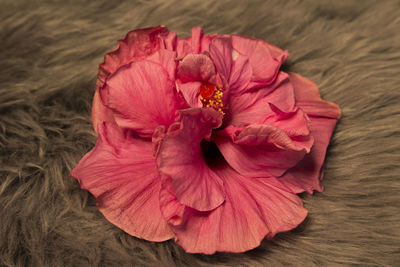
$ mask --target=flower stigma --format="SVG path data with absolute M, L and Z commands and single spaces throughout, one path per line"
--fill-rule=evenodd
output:
M 222 89 L 223 88 L 209 83 L 205 83 L 207 84 L 203 84 L 200 88 L 200 99 L 203 105 L 203 107 L 209 107 L 213 108 L 219 112 L 223 115 L 225 114 L 222 110 L 224 106 L 222 100 L 223 94 Z

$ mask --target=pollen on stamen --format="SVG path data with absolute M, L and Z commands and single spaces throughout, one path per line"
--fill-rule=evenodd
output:
M 200 89 L 200 99 L 203 105 L 203 107 L 211 107 L 218 111 L 219 112 L 224 115 L 223 108 L 223 104 L 222 99 L 223 95 L 222 88 L 214 85 L 212 84 L 206 83 L 208 84 L 203 84 Z

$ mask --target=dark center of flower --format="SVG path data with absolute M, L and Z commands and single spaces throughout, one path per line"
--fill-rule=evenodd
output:
M 201 146 L 203 157 L 207 165 L 210 169 L 217 169 L 223 166 L 226 162 L 224 157 L 223 156 L 215 143 L 203 139 L 200 144 Z
M 221 88 L 209 83 L 206 83 L 201 86 L 200 91 L 200 99 L 204 107 L 209 107 L 213 108 L 218 111 L 223 115 L 224 115 L 223 108 L 224 106 L 222 100 L 223 95 L 222 88 Z

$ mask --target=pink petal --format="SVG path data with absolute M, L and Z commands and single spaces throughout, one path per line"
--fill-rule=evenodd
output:
M 245 56 L 238 54 L 234 60 L 231 75 L 229 81 L 229 94 L 242 94 L 248 90 L 249 88 L 248 86 L 252 76 L 252 71 L 248 58 Z
M 92 105 L 92 118 L 95 132 L 96 130 L 97 133 L 98 125 L 106 122 L 109 124 L 115 124 L 115 120 L 112 111 L 102 103 L 99 93 L 100 88 L 102 88 L 107 77 L 114 73 L 118 68 L 133 61 L 142 59 L 159 50 L 159 43 L 164 39 L 168 39 L 167 36 L 171 36 L 172 33 L 168 32 L 167 28 L 163 26 L 156 27 L 139 29 L 129 32 L 123 40 L 119 40 L 118 43 L 117 48 L 105 55 L 104 62 L 100 64 L 96 89 Z M 165 41 L 165 43 L 170 43 L 171 41 Z
M 151 241 L 162 241 L 167 240 L 173 237 L 173 233 L 166 222 L 160 211 L 159 194 L 161 186 L 160 180 L 154 159 L 152 155 L 152 147 L 151 142 L 140 141 L 136 139 L 129 138 L 120 143 L 117 152 L 108 142 L 107 130 L 100 130 L 98 142 L 93 150 L 86 154 L 72 171 L 71 176 L 77 178 L 82 188 L 88 190 L 96 197 L 98 208 L 109 221 L 131 235 Z
M 265 87 L 241 94 L 230 94 L 227 104 L 229 108 L 225 120 L 225 125 L 243 126 L 251 124 L 260 123 L 264 120 L 266 116 L 272 112 L 269 103 L 271 103 L 282 111 L 289 112 L 294 110 L 295 106 L 294 90 L 287 74 L 280 71 L 277 77 L 271 85 Z
M 212 254 L 217 251 L 236 252 L 243 252 L 257 247 L 265 237 L 271 239 L 276 233 L 293 229 L 303 221 L 307 214 L 307 210 L 303 208 L 300 198 L 273 185 L 278 183 L 275 178 L 251 178 L 243 177 L 228 167 L 218 170 L 217 174 L 223 179 L 226 195 L 226 201 L 220 206 L 214 210 L 206 212 L 201 212 L 194 210 L 179 203 L 174 195 L 172 185 L 166 181 L 163 185 L 160 202 L 162 212 L 167 219 L 176 235 L 175 241 L 187 252 L 194 253 Z
M 160 36 L 160 47 L 171 51 L 176 51 L 177 41 L 177 34 L 173 32 L 167 32 L 169 33 L 165 33 Z
M 109 78 L 101 92 L 103 102 L 109 107 L 113 109 L 116 122 L 120 127 L 134 130 L 141 136 L 150 138 L 154 130 L 159 125 L 163 125 L 167 127 L 174 122 L 177 116 L 177 102 L 175 98 L 174 85 L 165 69 L 160 65 L 149 61 L 145 61 L 136 62 L 123 66 L 113 75 Z
M 210 55 L 215 65 L 218 72 L 225 77 L 229 84 L 229 79 L 231 74 L 233 61 L 232 56 L 233 49 L 232 46 L 232 41 L 230 38 L 223 37 L 219 38 L 216 38 L 211 42 L 209 50 Z
M 150 61 L 161 65 L 168 73 L 169 78 L 172 82 L 173 81 L 175 80 L 176 66 L 176 52 L 167 50 L 165 49 L 160 49 L 151 55 L 147 57 L 146 58 L 147 61 Z
M 211 43 L 214 38 L 220 37 L 220 35 L 218 34 L 207 34 L 202 37 L 201 44 L 201 48 L 199 52 L 200 53 L 205 53 L 209 51 L 209 47 Z
M 176 123 L 171 126 L 160 148 L 158 162 L 159 171 L 165 175 L 171 177 L 176 194 L 180 202 L 197 210 L 205 211 L 214 209 L 223 203 L 224 199 L 223 185 L 220 178 L 207 165 L 202 153 L 200 144 L 203 139 L 209 139 L 211 134 L 211 130 L 220 126 L 222 118 L 220 113 L 210 108 L 193 108 L 181 111 L 181 122 Z
M 178 67 L 177 76 L 182 82 L 201 81 L 215 83 L 215 68 L 213 63 L 209 57 L 203 54 L 189 54 L 183 58 Z
M 289 56 L 289 54 L 287 50 L 283 50 L 280 48 L 263 40 L 261 40 L 269 49 L 270 52 L 273 57 L 273 58 L 278 59 L 281 61 L 281 64 L 284 63 Z
M 186 206 L 179 202 L 177 198 L 174 190 L 173 183 L 171 178 L 167 176 L 161 175 L 162 185 L 160 192 L 160 206 L 161 212 L 166 220 L 170 225 L 174 225 L 176 226 L 182 224 L 182 221 L 184 214 Z
M 192 27 L 192 35 L 186 38 L 178 38 L 177 43 L 177 53 L 179 58 L 185 56 L 190 53 L 196 53 L 196 54 L 200 53 L 201 49 L 201 45 L 202 41 L 201 40 L 203 36 L 203 31 L 202 29 L 198 27 L 194 27 L 193 29 Z
M 201 101 L 199 97 L 200 93 L 200 88 L 202 84 L 201 82 L 197 81 L 190 82 L 184 83 L 177 81 L 176 85 L 179 92 L 181 92 L 189 107 L 202 107 L 202 105 Z
M 177 45 L 176 49 L 178 58 L 182 58 L 188 54 L 192 53 L 191 38 L 191 36 L 182 39 L 178 37 Z
M 311 117 L 311 116 L 331 118 L 336 119 L 340 119 L 340 108 L 334 103 L 327 101 L 321 99 L 319 91 L 317 85 L 312 81 L 299 75 L 294 73 L 290 73 L 290 80 L 294 87 L 295 96 L 296 100 L 296 105 L 302 108 L 307 115 Z
M 99 65 L 98 80 L 96 86 L 97 89 L 101 88 L 104 84 L 107 78 L 122 66 L 136 60 L 142 59 L 153 53 L 159 49 L 162 35 L 168 35 L 168 29 L 162 25 L 157 27 L 145 28 L 134 30 L 128 33 L 123 40 L 119 40 L 116 48 L 112 51 L 106 54 L 104 58 L 104 62 Z
M 214 38 L 210 46 L 209 52 L 219 74 L 223 76 L 227 82 L 228 86 L 229 94 L 240 93 L 244 93 L 250 80 L 252 75 L 252 71 L 247 57 L 240 54 L 232 48 L 232 42 L 231 38 L 223 37 Z
M 192 53 L 199 54 L 205 52 L 203 51 L 208 51 L 210 43 L 211 43 L 212 39 L 218 36 L 217 34 L 204 35 L 203 31 L 202 29 L 198 27 L 194 27 L 193 29 L 192 27 L 192 35 L 186 38 L 178 38 L 177 41 L 176 50 L 179 58 L 182 58 L 188 54 Z
M 281 64 L 285 61 L 289 54 L 284 50 L 280 56 L 276 53 L 280 51 L 275 47 L 270 45 L 264 41 L 245 37 L 237 35 L 232 35 L 232 42 L 233 48 L 242 54 L 248 57 L 252 70 L 252 78 L 249 87 L 258 87 L 265 86 L 273 82 L 275 78 L 279 71 Z
M 96 90 L 95 93 L 92 103 L 92 121 L 95 132 L 98 133 L 98 128 L 105 122 L 116 126 L 115 129 L 119 129 L 119 128 L 116 124 L 115 120 L 113 116 L 112 110 L 105 106 L 101 100 L 99 90 Z M 119 130 L 121 133 L 122 134 L 122 130 Z
M 293 86 L 289 78 L 287 73 L 282 71 L 278 73 L 276 78 L 272 84 L 260 90 L 260 91 L 264 91 L 266 97 L 268 102 L 272 104 L 281 110 L 285 112 L 290 112 L 294 110 L 295 106 L 295 98 Z
M 310 153 L 305 156 L 296 166 L 288 170 L 283 176 L 278 179 L 294 193 L 300 193 L 306 191 L 311 194 L 315 190 L 322 192 L 323 188 L 321 181 L 323 177 L 323 165 L 327 148 L 333 131 L 337 121 L 336 119 L 317 117 L 311 117 L 311 130 L 314 137 L 315 141 Z
M 161 147 L 161 145 L 166 135 L 166 131 L 165 126 L 159 125 L 161 126 L 156 127 L 156 128 L 153 133 L 152 138 L 153 157 L 157 158 Z
M 201 41 L 203 37 L 204 34 L 202 29 L 199 27 L 193 27 L 192 30 L 191 40 L 192 52 L 195 53 L 201 53 Z
M 321 99 L 317 86 L 311 81 L 297 74 L 291 73 L 290 78 L 294 86 L 296 98 L 296 104 L 306 111 L 311 120 L 311 131 L 315 140 L 311 153 L 305 156 L 303 160 L 293 168 L 288 170 L 280 179 L 282 183 L 289 187 L 293 192 L 298 193 L 306 191 L 311 194 L 314 190 L 323 191 L 323 187 L 320 182 L 323 176 L 323 165 L 327 148 L 336 123 L 340 116 L 340 108 L 335 104 Z
M 231 125 L 215 132 L 213 138 L 227 161 L 235 170 L 244 175 L 265 177 L 270 175 L 279 176 L 283 174 L 286 170 L 294 166 L 303 158 L 306 153 L 309 153 L 314 141 L 313 137 L 308 126 L 309 122 L 308 118 L 300 108 L 292 112 L 284 112 L 271 104 L 271 113 L 264 119 L 262 124 L 254 124 L 244 127 L 235 127 Z
M 214 140 L 226 160 L 232 168 L 244 175 L 257 177 L 274 176 L 280 176 L 288 169 L 296 165 L 304 156 L 309 148 L 304 146 L 301 146 L 292 141 L 290 137 L 282 130 L 272 125 L 251 125 L 243 129 L 235 128 L 230 126 L 215 134 Z M 223 137 L 224 134 L 231 134 L 231 137 Z
M 284 131 L 290 138 L 295 147 L 299 149 L 305 149 L 308 154 L 314 142 L 313 136 L 311 134 L 309 126 L 310 122 L 309 118 L 302 110 L 298 108 L 291 112 L 286 112 L 282 111 L 278 108 L 272 104 L 270 104 L 273 113 L 268 115 L 263 124 L 274 126 Z

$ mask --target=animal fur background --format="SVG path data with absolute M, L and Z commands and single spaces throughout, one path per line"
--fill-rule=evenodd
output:
M 302 266 L 399 266 L 400 260 L 400 1 L 388 1 L 183 1 L 56 1 L 0 0 L 0 259 L 1 266 Z M 243 254 L 230 254 L 220 253 L 210 256 L 187 254 L 173 242 L 151 243 L 130 236 L 108 222 L 97 209 L 95 200 L 88 192 L 81 190 L 77 181 L 67 175 L 82 156 L 93 147 L 96 138 L 92 129 L 90 115 L 91 101 L 94 91 L 98 66 L 106 52 L 115 48 L 117 40 L 122 38 L 132 28 L 164 24 L 182 36 L 187 36 L 192 26 L 202 26 L 207 33 L 234 33 L 261 38 L 288 50 L 291 56 L 284 68 L 301 74 L 315 81 L 319 86 L 324 99 L 338 103 L 344 114 L 337 126 L 327 157 L 324 182 L 325 192 L 302 196 L 309 213 L 308 219 L 299 227 L 291 232 L 280 234 L 271 241 L 264 241 L 259 248 Z

